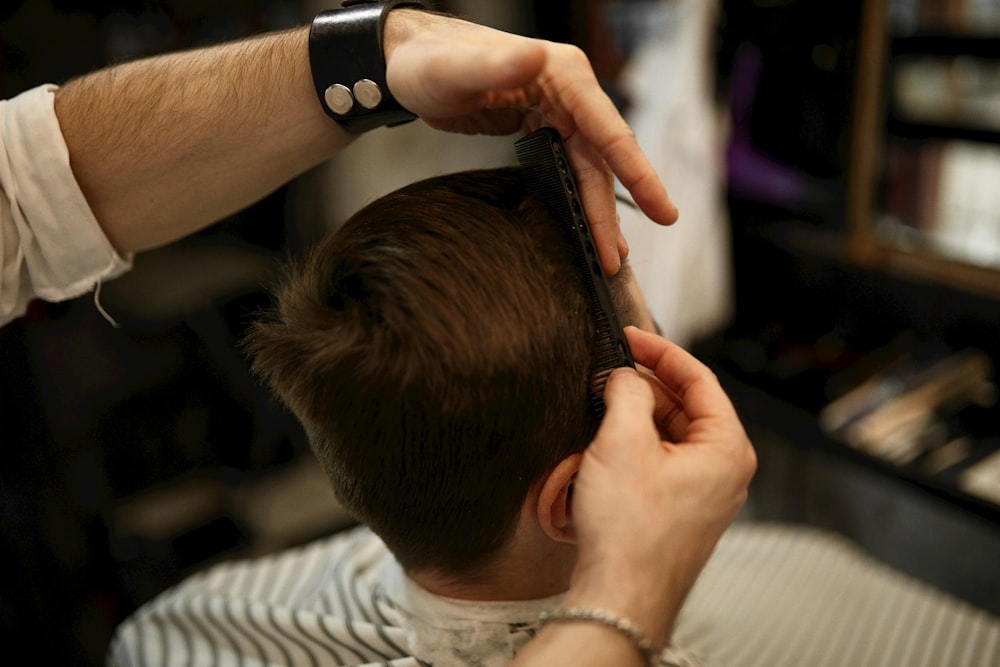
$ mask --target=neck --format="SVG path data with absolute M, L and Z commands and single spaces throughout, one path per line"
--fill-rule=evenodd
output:
M 512 539 L 491 562 L 474 573 L 458 575 L 433 571 L 407 571 L 411 579 L 432 594 L 457 599 L 484 601 L 519 601 L 550 597 L 564 592 L 568 589 L 570 576 L 576 561 L 576 545 L 552 541 L 521 525 Z

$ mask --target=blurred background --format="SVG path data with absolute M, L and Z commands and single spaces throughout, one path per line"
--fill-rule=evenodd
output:
M 711 364 L 730 393 L 759 451 L 760 468 L 744 518 L 806 523 L 842 532 L 882 561 L 994 613 L 1000 613 L 1000 419 L 994 374 L 1000 341 L 1000 7 L 993 0 L 516 0 L 486 3 L 454 0 L 433 5 L 505 30 L 579 44 L 589 55 L 605 88 L 629 119 L 681 210 L 681 222 L 663 230 L 622 209 L 634 267 L 662 329 Z M 258 555 L 307 541 L 353 523 L 337 506 L 295 422 L 250 375 L 237 343 L 254 313 L 268 304 L 266 282 L 283 258 L 296 255 L 363 203 L 414 179 L 460 169 L 514 163 L 511 139 L 443 136 L 416 124 L 368 133 L 334 159 L 204 233 L 136 258 L 134 271 L 102 288 L 102 304 L 123 326 L 115 330 L 98 313 L 91 296 L 59 304 L 34 303 L 26 317 L 0 329 L 0 558 L 0 631 L 7 656 L 42 664 L 99 665 L 114 626 L 141 604 L 181 578 L 220 559 Z M 0 92 L 5 99 L 42 82 L 57 82 L 115 62 L 303 24 L 327 5 L 303 0 L 101 0 L 6 0 L 0 10 Z

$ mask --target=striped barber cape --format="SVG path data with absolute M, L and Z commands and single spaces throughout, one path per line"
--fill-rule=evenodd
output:
M 458 600 L 432 595 L 407 577 L 383 543 L 363 526 L 295 549 L 259 559 L 222 563 L 188 579 L 146 604 L 118 628 L 109 651 L 108 664 L 116 667 L 178 665 L 269 667 L 275 666 L 356 667 L 374 665 L 390 667 L 502 667 L 538 632 L 540 614 L 558 607 L 563 596 L 518 602 Z M 661 656 L 660 667 L 703 667 L 694 657 L 669 647 Z
M 109 651 L 108 665 L 239 665 L 254 666 L 305 665 L 418 667 L 503 666 L 538 631 L 537 615 L 560 604 L 560 597 L 524 602 L 478 602 L 440 598 L 420 588 L 408 578 L 379 539 L 362 527 L 302 547 L 259 559 L 221 564 L 190 578 L 145 605 L 119 628 Z M 661 657 L 661 667 L 741 667 L 906 666 L 988 667 L 1000 665 L 1000 619 L 877 562 L 843 538 L 821 530 L 796 526 L 738 522 L 727 531 L 687 600 L 675 628 L 672 645 Z
M 708 664 L 741 667 L 1000 667 L 1000 618 L 949 595 L 877 561 L 844 537 L 819 529 L 784 524 L 736 523 L 727 531 L 688 598 L 675 627 L 673 640 L 700 655 Z

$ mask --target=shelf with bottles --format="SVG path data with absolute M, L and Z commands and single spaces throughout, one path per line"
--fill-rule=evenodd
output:
M 994 186 L 1000 179 L 1000 41 L 971 38 L 920 36 L 890 41 L 887 69 L 887 108 L 882 149 L 881 180 L 875 197 L 874 236 L 885 245 L 892 258 L 917 263 L 924 273 L 940 274 L 949 281 L 983 269 L 1000 269 L 1000 190 Z M 1000 288 L 1000 274 L 981 274 L 975 284 L 981 289 Z
M 1000 189 L 994 185 L 1000 181 L 1000 38 L 1000 4 L 970 0 L 865 0 L 860 24 L 859 57 L 848 211 L 849 255 L 859 265 L 909 275 L 1000 299 Z
M 913 39 L 890 39 L 888 59 L 888 132 L 892 135 L 901 134 L 913 137 L 925 136 L 1000 143 L 1000 38 L 986 40 L 950 39 L 945 42 L 949 48 L 936 48 L 942 43 L 937 40 Z
M 903 252 L 921 252 L 986 269 L 1000 269 L 1000 187 L 1000 144 L 982 144 L 963 141 L 924 140 L 893 138 L 886 141 L 883 183 L 877 201 L 874 233 L 877 237 Z M 994 279 L 1000 288 L 1000 273 Z
M 886 22 L 893 34 L 905 37 L 948 36 L 977 37 L 984 39 L 1000 36 L 1000 5 L 994 0 L 882 0 L 887 5 Z

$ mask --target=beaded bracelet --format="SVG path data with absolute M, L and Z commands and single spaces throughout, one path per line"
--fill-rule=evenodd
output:
M 656 653 L 651 642 L 633 622 L 603 609 L 591 609 L 579 607 L 572 607 L 565 609 L 558 609 L 540 614 L 540 621 L 544 624 L 550 621 L 571 621 L 580 620 L 596 622 L 611 627 L 629 639 L 643 655 L 649 664 L 654 665 L 656 660 Z

